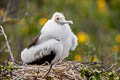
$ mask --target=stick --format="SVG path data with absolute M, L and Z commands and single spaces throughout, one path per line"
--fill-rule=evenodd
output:
M 79 68 L 73 63 L 72 63 L 74 67 L 77 71 L 81 73 L 80 70 L 76 69 Z
M 114 72 L 119 73 L 120 73 L 120 67 Z
M 51 64 L 48 72 L 47 72 L 43 78 L 46 78 L 47 76 L 50 72 L 52 68 L 53 64 Z
M 5 34 L 4 30 L 2 26 L 0 26 L 2 32 L 6 41 L 6 45 L 7 45 L 10 56 L 12 60 L 12 62 L 15 62 L 12 51 L 11 52 L 11 47 L 10 47 L 6 33 Z
M 111 66 L 107 69 L 103 71 L 103 73 L 106 72 L 110 71 L 111 69 L 118 65 L 117 63 Z

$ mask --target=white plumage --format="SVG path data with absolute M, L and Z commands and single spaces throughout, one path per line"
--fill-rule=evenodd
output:
M 40 33 L 41 33 L 39 37 L 38 38 L 38 39 L 34 45 L 29 48 L 25 48 L 21 53 L 21 58 L 23 62 L 27 63 L 31 63 L 35 61 L 39 61 L 39 63 L 42 59 L 44 57 L 52 53 L 50 52 L 53 51 L 55 55 L 55 56 L 51 61 L 50 63 L 52 64 L 56 64 L 61 62 L 63 60 L 69 55 L 69 51 L 72 50 L 74 50 L 78 44 L 77 42 L 77 38 L 71 30 L 71 27 L 70 29 L 69 23 L 73 24 L 72 23 L 72 21 L 66 21 L 64 15 L 62 13 L 56 12 L 55 14 L 54 12 L 52 19 L 48 20 L 42 29 Z M 48 56 L 48 58 L 50 57 L 52 56 Z

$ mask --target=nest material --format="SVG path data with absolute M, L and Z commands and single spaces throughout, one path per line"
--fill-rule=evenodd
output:
M 63 61 L 63 62 L 57 65 L 54 65 L 51 70 L 49 74 L 46 76 L 45 75 L 47 75 L 45 74 L 49 71 L 50 65 L 26 65 L 18 66 L 18 70 L 16 70 L 14 71 L 15 75 L 14 79 L 15 77 L 15 79 L 18 78 L 16 79 L 20 78 L 20 80 L 87 80 L 87 78 L 91 78 L 96 76 L 96 72 L 98 74 L 100 74 L 96 77 L 100 77 L 99 76 L 104 80 L 108 80 L 110 79 L 109 75 L 111 74 L 114 75 L 114 73 L 113 71 L 112 73 L 113 69 L 116 73 L 115 74 L 118 73 L 119 76 L 120 68 L 119 66 L 117 69 L 117 66 L 119 65 L 115 64 L 111 66 L 105 66 L 104 64 L 95 62 L 82 63 L 73 61 Z M 106 75 L 106 72 L 108 76 L 104 76 L 100 76 L 104 74 L 105 73 Z M 113 78 L 115 79 L 113 80 L 119 80 L 117 79 Z M 116 78 L 118 78 L 117 76 L 116 74 Z M 84 76 L 81 75 L 84 74 Z M 46 77 L 44 78 L 44 75 Z
M 15 70 L 16 75 L 20 76 L 18 77 L 25 80 L 77 80 L 81 79 L 80 74 L 75 68 L 72 61 L 66 61 L 64 62 L 60 63 L 62 64 L 55 65 L 53 66 L 50 72 L 46 77 L 47 78 L 43 78 L 46 73 L 48 72 L 50 65 L 29 65 L 19 66 L 19 68 L 16 72 Z M 77 63 L 73 62 L 76 64 L 80 64 L 81 63 Z

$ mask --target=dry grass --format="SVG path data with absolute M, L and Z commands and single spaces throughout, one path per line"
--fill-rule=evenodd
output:
M 81 79 L 80 74 L 75 68 L 72 61 L 69 61 L 65 62 L 60 63 L 62 64 L 55 65 L 53 66 L 51 71 L 46 78 L 43 78 L 44 76 L 48 71 L 50 66 L 48 65 L 31 65 L 19 66 L 19 69 L 16 71 L 15 71 L 18 76 L 22 79 L 31 80 L 37 80 L 35 79 L 40 80 L 77 80 Z M 81 64 L 79 63 L 75 63 L 74 61 L 74 64 Z

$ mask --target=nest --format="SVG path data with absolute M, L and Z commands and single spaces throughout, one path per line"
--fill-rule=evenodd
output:
M 115 71 L 117 72 L 115 74 L 119 72 L 120 72 L 120 67 L 118 68 L 114 68 L 118 66 L 119 65 L 115 64 L 111 66 L 105 66 L 104 64 L 95 62 L 89 63 L 83 63 L 72 61 L 64 61 L 61 63 L 53 66 L 50 72 L 47 76 L 45 76 L 48 71 L 49 71 L 50 67 L 50 65 L 24 65 L 18 66 L 18 69 L 14 71 L 15 75 L 14 73 L 15 77 L 13 78 L 16 79 L 16 78 L 22 80 L 84 80 L 92 78 L 96 76 L 97 77 L 101 76 L 101 78 L 104 80 L 108 80 L 111 78 L 108 76 L 102 76 L 103 74 L 107 74 L 109 75 L 109 71 L 112 76 L 114 73 L 114 72 L 112 73 L 110 72 L 114 70 Z M 96 73 L 99 75 L 99 76 L 96 75 Z M 114 78 L 117 78 L 117 74 L 116 77 Z M 84 76 L 81 75 L 84 74 Z M 116 80 L 118 79 L 113 79 Z
M 48 71 L 50 67 L 50 65 L 29 65 L 19 66 L 19 69 L 16 71 L 15 72 L 18 77 L 22 79 L 29 80 L 76 80 L 81 79 L 80 73 L 76 70 L 74 65 L 73 64 L 81 65 L 80 63 L 76 63 L 72 61 L 66 61 L 64 62 L 63 62 L 57 65 L 54 65 L 51 70 L 49 74 L 44 78 L 44 76 Z

